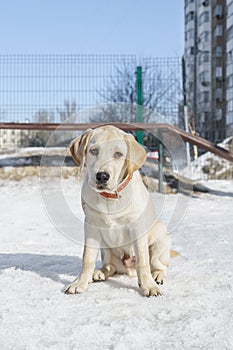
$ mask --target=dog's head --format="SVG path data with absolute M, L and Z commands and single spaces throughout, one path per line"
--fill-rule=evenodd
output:
M 70 150 L 73 158 L 82 169 L 85 163 L 87 169 L 88 183 L 91 188 L 97 191 L 107 191 L 111 192 L 116 190 L 120 182 L 128 175 L 132 177 L 134 172 L 142 166 L 146 158 L 146 153 L 143 147 L 137 143 L 134 137 L 113 126 L 107 125 L 94 129 L 89 129 L 71 143 Z

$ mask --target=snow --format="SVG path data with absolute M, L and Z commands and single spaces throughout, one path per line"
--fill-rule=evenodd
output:
M 195 160 L 191 162 L 191 165 L 182 171 L 182 175 L 186 177 L 195 181 L 201 180 L 216 179 L 233 179 L 233 166 L 232 162 L 230 162 L 210 152 L 206 152 L 200 156 Z M 224 142 L 218 144 L 218 146 L 224 149 L 229 150 L 233 147 L 233 137 L 229 137 L 222 141 Z
M 47 216 L 41 197 L 38 178 L 26 178 L 18 182 L 0 180 L 1 199 L 0 204 L 1 220 L 0 243 L 1 248 L 0 259 L 0 341 L 1 349 L 15 349 L 19 350 L 34 349 L 114 349 L 118 350 L 131 349 L 188 349 L 233 349 L 233 273 L 232 269 L 233 233 L 233 217 L 232 209 L 233 189 L 232 182 L 224 180 L 203 182 L 212 189 L 210 194 L 194 194 L 190 200 L 183 220 L 172 234 L 173 248 L 180 252 L 180 256 L 172 260 L 167 282 L 162 286 L 163 295 L 156 298 L 145 298 L 140 295 L 136 279 L 123 276 L 115 276 L 103 283 L 92 283 L 85 294 L 77 295 L 64 295 L 64 288 L 80 273 L 82 260 L 82 248 L 58 232 Z M 72 203 L 79 202 L 79 194 L 75 190 L 75 180 L 70 178 L 63 181 L 62 187 Z M 166 207 L 161 215 L 166 220 L 169 205 L 173 206 L 177 199 L 177 195 L 165 195 Z M 157 207 L 162 195 L 152 195 Z M 77 229 L 82 230 L 81 224 Z
M 6 152 L 0 153 L 0 159 L 10 158 L 19 157 L 26 157 L 34 155 L 43 155 L 46 151 L 46 155 L 62 155 L 66 156 L 68 152 L 67 149 L 67 147 L 46 147 L 48 148 L 42 147 L 24 147 L 22 148 L 18 148 L 14 150 L 8 150 L 8 152 Z

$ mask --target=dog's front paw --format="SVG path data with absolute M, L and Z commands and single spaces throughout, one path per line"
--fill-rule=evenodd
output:
M 106 278 L 104 272 L 100 270 L 96 270 L 93 275 L 93 281 L 96 282 L 105 281 Z
M 154 282 L 141 283 L 139 286 L 141 291 L 144 296 L 148 297 L 153 296 L 157 296 L 162 295 L 162 293 L 160 289 L 157 284 L 153 281 Z
M 65 291 L 66 294 L 79 294 L 85 292 L 87 289 L 88 285 L 85 284 L 80 282 L 81 281 L 74 281 L 74 282 L 67 286 L 66 290 Z

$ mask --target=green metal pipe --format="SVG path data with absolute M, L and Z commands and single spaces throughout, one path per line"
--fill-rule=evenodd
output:
M 139 123 L 143 123 L 143 97 L 142 78 L 142 68 L 141 66 L 137 66 L 136 77 L 137 77 L 136 81 L 137 79 L 137 122 Z M 143 131 L 137 131 L 137 139 L 139 143 L 143 145 Z
M 159 141 L 159 193 L 163 193 L 163 145 L 161 141 Z

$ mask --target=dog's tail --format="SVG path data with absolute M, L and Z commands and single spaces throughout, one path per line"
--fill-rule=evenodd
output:
M 172 258 L 176 258 L 174 257 L 180 256 L 180 253 L 176 251 L 171 249 L 170 252 L 171 259 Z

